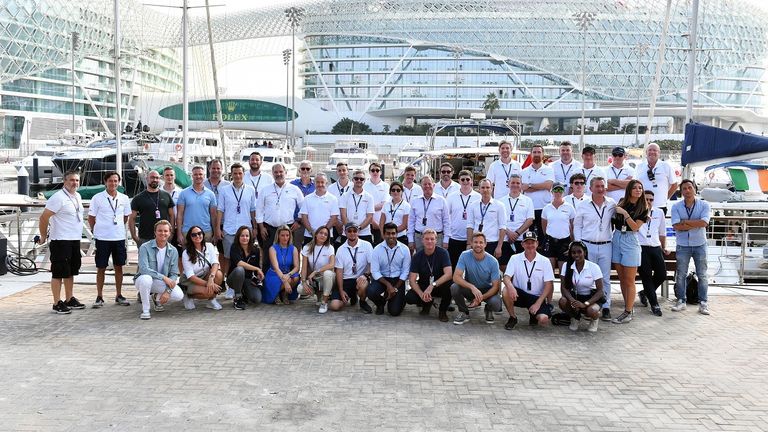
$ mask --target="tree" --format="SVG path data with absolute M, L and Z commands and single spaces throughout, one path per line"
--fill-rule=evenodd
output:
M 332 127 L 331 133 L 340 135 L 349 134 L 369 134 L 373 132 L 369 125 L 345 117 Z
M 625 134 L 630 134 L 635 133 L 636 124 L 632 123 L 627 123 L 622 126 L 621 132 Z
M 600 123 L 598 126 L 598 132 L 613 132 L 618 127 L 618 123 L 612 120 L 611 120 Z
M 485 101 L 484 101 L 482 106 L 483 110 L 489 112 L 491 120 L 493 117 L 493 113 L 500 108 L 500 103 L 498 98 L 495 92 L 490 92 L 486 97 Z

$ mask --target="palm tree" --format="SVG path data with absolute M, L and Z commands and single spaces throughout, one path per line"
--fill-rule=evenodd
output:
M 486 97 L 485 101 L 484 101 L 482 106 L 483 110 L 489 112 L 491 120 L 493 117 L 493 113 L 500 108 L 500 104 L 499 100 L 497 96 L 494 92 L 490 92 Z

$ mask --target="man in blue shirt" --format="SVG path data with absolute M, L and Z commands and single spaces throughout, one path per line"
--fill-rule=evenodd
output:
M 376 246 L 373 251 L 371 261 L 371 271 L 373 280 L 367 290 L 367 296 L 376 306 L 376 315 L 382 315 L 386 304 L 390 316 L 396 316 L 400 315 L 405 305 L 405 283 L 408 278 L 411 258 L 409 248 L 403 244 L 397 241 L 397 225 L 390 222 L 383 225 L 385 241 Z
M 500 287 L 499 263 L 493 256 L 485 251 L 486 243 L 486 236 L 481 232 L 477 232 L 472 235 L 471 250 L 467 250 L 460 255 L 453 277 L 453 283 L 450 288 L 453 299 L 457 306 L 458 310 L 453 323 L 459 326 L 469 320 L 469 307 L 479 307 L 482 302 L 486 302 L 485 311 L 486 322 L 490 324 L 494 321 L 493 313 L 501 311 L 501 300 L 499 295 Z M 466 300 L 472 300 L 468 307 Z
M 696 198 L 696 188 L 692 180 L 684 179 L 680 186 L 683 199 L 675 203 L 671 209 L 671 221 L 676 233 L 676 274 L 675 293 L 678 300 L 671 310 L 677 312 L 686 310 L 686 279 L 691 258 L 693 259 L 698 282 L 699 314 L 710 315 L 707 299 L 708 282 L 707 277 L 707 252 L 706 231 L 710 218 L 710 206 L 708 202 Z
M 205 169 L 201 166 L 195 166 L 192 170 L 192 176 L 193 184 L 181 192 L 177 205 L 177 236 L 179 244 L 183 247 L 185 243 L 185 233 L 193 226 L 198 226 L 202 228 L 205 233 L 205 242 L 211 242 L 213 237 L 213 223 L 216 219 L 217 203 L 214 193 L 203 185 L 205 178 Z

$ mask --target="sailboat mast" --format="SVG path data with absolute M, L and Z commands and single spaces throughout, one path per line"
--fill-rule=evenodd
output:
M 188 1 L 184 0 L 182 10 L 182 60 L 183 78 L 182 101 L 182 151 L 183 167 L 185 171 L 189 172 L 189 166 L 187 154 L 189 117 L 188 106 L 188 30 L 187 26 L 188 16 Z
M 115 128 L 116 150 L 116 169 L 121 179 L 123 178 L 122 171 L 122 148 L 121 137 L 122 133 L 121 118 L 121 80 L 120 51 L 121 47 L 120 16 L 119 0 L 114 0 L 114 70 L 115 92 Z
M 662 69 L 665 57 L 666 43 L 670 22 L 671 14 L 672 0 L 667 0 L 667 3 L 665 11 L 665 17 L 662 34 L 660 39 L 659 48 L 659 52 L 651 94 L 650 105 L 649 109 L 645 137 L 645 145 L 647 146 L 650 140 L 651 131 L 653 120 L 655 114 L 656 98 L 657 100 L 660 85 Z
M 699 0 L 692 0 L 692 6 L 689 36 L 688 69 L 687 93 L 686 102 L 686 117 L 684 126 L 691 122 L 693 118 L 694 87 L 696 75 L 697 34 Z
M 220 138 L 222 153 L 222 163 L 227 166 L 227 158 L 225 142 L 225 138 L 223 120 L 219 90 L 217 71 L 215 57 L 214 46 L 212 34 L 209 1 L 210 0 L 205 0 L 206 15 L 207 21 L 207 28 L 210 52 L 211 64 L 213 79 L 215 99 L 216 115 Z

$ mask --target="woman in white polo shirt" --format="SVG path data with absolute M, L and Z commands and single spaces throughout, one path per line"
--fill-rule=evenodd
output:
M 185 238 L 186 245 L 182 255 L 182 273 L 179 284 L 187 289 L 184 299 L 184 305 L 187 310 L 195 308 L 194 299 L 208 300 L 207 308 L 218 310 L 222 308 L 215 298 L 217 294 L 221 293 L 224 276 L 219 269 L 218 252 L 214 244 L 204 242 L 204 232 L 201 227 L 194 225 L 187 231 Z
M 605 301 L 603 292 L 602 271 L 598 265 L 588 260 L 588 251 L 586 245 L 581 242 L 572 242 L 568 249 L 568 259 L 561 269 L 561 298 L 559 302 L 560 309 L 572 316 L 569 328 L 574 331 L 578 330 L 581 316 L 585 315 L 590 321 L 588 331 L 593 332 L 597 331 L 601 306 Z
M 322 314 L 328 312 L 328 303 L 333 287 L 335 280 L 335 251 L 331 242 L 330 228 L 321 225 L 314 233 L 312 240 L 301 249 L 301 282 L 303 287 L 312 286 L 318 298 L 319 306 L 318 312 Z
M 411 208 L 409 202 L 403 199 L 404 187 L 400 182 L 395 181 L 389 186 L 390 200 L 387 201 L 382 209 L 379 225 L 383 239 L 383 226 L 387 223 L 395 223 L 398 227 L 398 241 L 408 246 L 407 232 L 408 220 Z
M 551 189 L 553 198 L 551 203 L 547 204 L 542 211 L 542 228 L 547 237 L 546 256 L 549 257 L 553 268 L 559 268 L 567 259 L 568 246 L 573 238 L 573 223 L 576 213 L 574 207 L 564 201 L 563 195 L 565 190 L 565 185 L 556 182 Z

